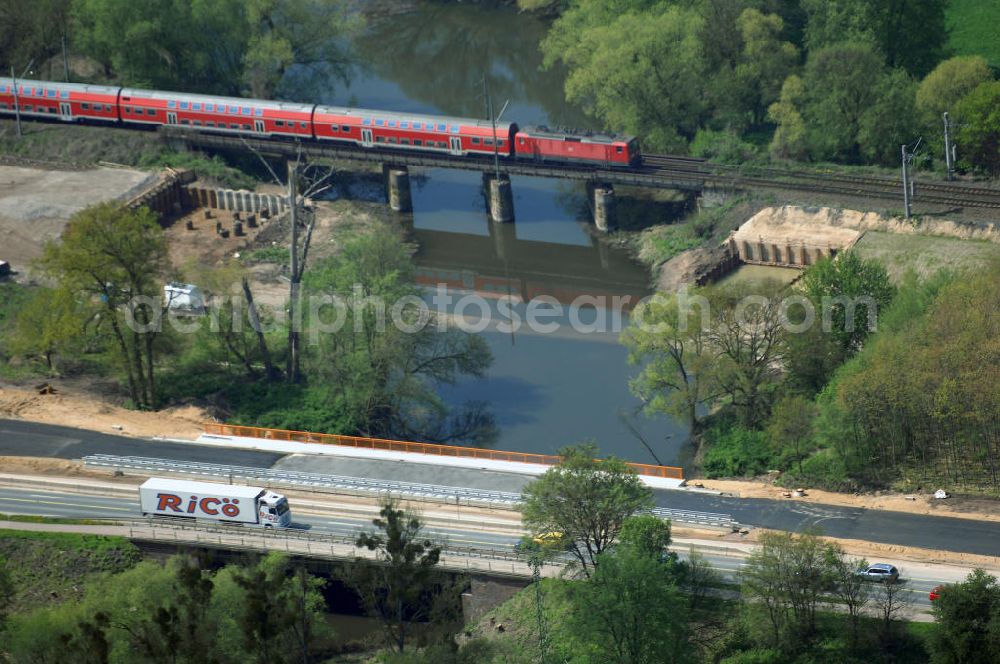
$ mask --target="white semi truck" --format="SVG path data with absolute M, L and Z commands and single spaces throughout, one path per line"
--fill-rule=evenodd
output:
M 291 526 L 291 513 L 285 497 L 264 488 L 159 478 L 151 478 L 139 487 L 141 512 L 144 516 L 155 515 L 208 520 L 268 528 L 286 528 Z

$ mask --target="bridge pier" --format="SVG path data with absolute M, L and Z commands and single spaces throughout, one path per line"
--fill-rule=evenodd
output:
M 498 224 L 490 223 L 489 233 L 493 241 L 496 258 L 505 262 L 508 258 L 508 254 L 507 250 L 509 246 L 516 242 L 516 232 L 513 226 L 509 224 Z
M 614 190 L 612 185 L 596 185 L 593 190 L 593 205 L 595 224 L 600 231 L 604 232 L 609 232 L 615 229 L 615 203 Z
M 412 211 L 412 202 L 409 176 L 407 167 L 403 166 L 387 166 L 386 171 L 389 204 L 391 209 L 397 212 L 408 212 Z
M 499 223 L 506 223 L 514 221 L 514 212 L 512 188 L 509 175 L 504 173 L 497 176 L 493 174 L 485 173 L 486 187 L 490 216 L 493 221 Z

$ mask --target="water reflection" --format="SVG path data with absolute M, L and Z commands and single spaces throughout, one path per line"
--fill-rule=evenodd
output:
M 419 283 L 429 289 L 443 283 L 455 294 L 480 294 L 494 313 L 500 298 L 508 298 L 522 318 L 528 302 L 544 295 L 565 306 L 576 301 L 578 309 L 564 311 L 557 332 L 544 335 L 524 328 L 511 334 L 489 326 L 480 333 L 491 346 L 496 361 L 487 378 L 446 387 L 443 396 L 454 404 L 476 399 L 491 403 L 502 431 L 497 448 L 546 453 L 582 440 L 595 440 L 603 451 L 641 462 L 681 463 L 686 431 L 663 417 L 652 420 L 634 414 L 639 405 L 627 388 L 633 372 L 616 332 L 583 333 L 568 324 L 572 317 L 591 323 L 599 313 L 612 317 L 619 297 L 623 324 L 632 305 L 649 293 L 650 274 L 623 250 L 608 244 L 593 228 L 586 189 L 579 183 L 513 176 L 515 223 L 498 225 L 488 221 L 480 172 L 410 169 L 414 214 L 399 218 L 419 249 L 415 257 Z M 347 89 L 334 87 L 317 101 L 410 111 L 484 116 L 481 77 L 485 69 L 496 104 L 512 99 L 505 120 L 587 126 L 586 117 L 563 99 L 563 72 L 542 70 L 538 43 L 546 28 L 543 22 L 507 8 L 492 8 L 477 4 L 442 4 L 418 2 L 415 11 L 374 19 L 352 45 L 358 65 Z M 678 212 L 671 207 L 622 196 L 619 208 L 621 225 L 639 227 L 667 219 Z M 367 178 L 339 182 L 333 196 L 385 201 L 384 190 Z
M 486 117 L 482 81 L 484 71 L 497 109 L 509 98 L 511 105 L 504 117 L 523 124 L 545 122 L 583 127 L 593 124 L 582 112 L 566 103 L 563 92 L 565 73 L 562 69 L 541 70 L 542 56 L 537 46 L 547 30 L 545 22 L 507 7 L 488 7 L 478 4 L 441 4 L 420 2 L 414 11 L 369 19 L 367 30 L 354 41 L 357 59 L 365 65 L 358 67 L 346 92 L 337 95 L 343 101 L 354 96 L 362 103 L 376 107 L 416 112 L 432 112 L 475 117 Z

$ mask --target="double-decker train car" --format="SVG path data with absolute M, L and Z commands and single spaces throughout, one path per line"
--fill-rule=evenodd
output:
M 513 148 L 513 136 L 517 128 L 514 123 L 499 123 L 496 128 L 496 146 L 494 146 L 494 132 L 491 122 L 468 118 L 447 117 L 339 107 L 316 106 L 313 115 L 315 139 L 349 141 L 365 147 L 375 146 L 427 152 L 437 152 L 455 155 L 493 154 L 495 147 L 502 156 L 511 156 Z
M 517 158 L 540 161 L 595 163 L 612 166 L 628 166 L 638 162 L 640 155 L 638 141 L 635 137 L 566 130 L 556 130 L 543 126 L 528 126 L 517 131 L 515 137 L 515 151 Z
M 69 122 L 81 119 L 109 122 L 118 122 L 118 96 L 119 88 L 114 87 L 26 80 L 17 80 L 16 100 L 21 114 L 26 118 L 45 118 L 58 119 Z M 9 78 L 0 78 L 0 112 L 15 113 L 15 98 L 14 81 Z
M 428 115 L 137 89 L 26 80 L 18 80 L 16 95 L 17 106 L 25 118 L 65 121 L 96 121 L 138 126 L 184 126 L 194 131 L 350 143 L 366 148 L 378 148 L 464 156 L 492 156 L 495 152 L 504 158 L 626 167 L 640 161 L 639 141 L 633 137 L 550 129 L 544 126 L 519 128 L 514 122 L 493 123 L 479 119 Z M 14 80 L 0 77 L 0 115 L 13 115 L 15 104 Z
M 191 127 L 212 132 L 312 138 L 312 105 L 179 93 L 143 90 L 126 88 L 121 90 L 119 102 L 122 122 L 152 125 L 175 125 Z

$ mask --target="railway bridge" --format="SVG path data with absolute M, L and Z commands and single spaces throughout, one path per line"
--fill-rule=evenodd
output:
M 513 198 L 509 176 L 513 174 L 574 180 L 588 183 L 596 222 L 599 229 L 606 231 L 614 226 L 614 184 L 678 190 L 699 193 L 718 178 L 705 168 L 703 160 L 684 157 L 645 157 L 641 165 L 630 168 L 608 168 L 590 164 L 532 162 L 507 158 L 499 162 L 499 175 L 492 158 L 477 156 L 434 155 L 384 147 L 366 148 L 352 145 L 208 134 L 164 126 L 160 131 L 169 141 L 192 147 L 235 150 L 251 149 L 263 155 L 292 158 L 298 155 L 313 159 L 332 159 L 381 164 L 387 178 L 390 207 L 398 211 L 409 211 L 411 207 L 408 167 L 440 168 L 482 171 L 491 217 L 496 222 L 509 222 L 514 220 Z
M 383 147 L 366 148 L 352 145 L 206 134 L 175 127 L 162 127 L 158 130 L 171 142 L 187 146 L 214 149 L 244 150 L 252 149 L 263 155 L 290 158 L 299 155 L 313 159 L 332 159 L 382 164 L 387 180 L 390 205 L 397 211 L 411 210 L 408 167 L 447 168 L 482 172 L 492 220 L 508 223 L 514 219 L 513 198 L 509 178 L 511 174 L 585 181 L 591 193 L 595 222 L 600 231 L 612 230 L 614 223 L 614 185 L 621 185 L 678 190 L 697 194 L 707 199 L 739 190 L 779 189 L 802 192 L 832 194 L 903 202 L 902 181 L 898 178 L 865 174 L 859 175 L 834 172 L 799 171 L 773 167 L 743 167 L 712 164 L 702 159 L 679 156 L 646 154 L 639 165 L 628 168 L 611 168 L 590 164 L 564 163 L 543 163 L 505 158 L 496 166 L 494 159 L 480 156 L 430 155 Z M 1000 208 L 1000 188 L 967 183 L 923 181 L 910 179 L 910 202 L 936 206 L 936 211 L 969 208 Z

